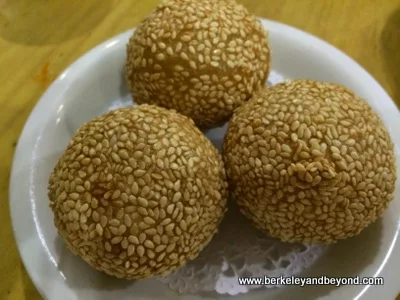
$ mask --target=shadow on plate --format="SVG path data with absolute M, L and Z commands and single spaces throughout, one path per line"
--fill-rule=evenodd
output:
M 387 77 L 388 82 L 394 94 L 393 95 L 395 101 L 398 106 L 400 105 L 400 53 L 399 49 L 400 41 L 400 8 L 398 8 L 389 18 L 382 31 L 381 38 L 382 55 L 386 63 Z
M 121 78 L 119 90 L 120 96 L 123 99 L 128 98 L 126 97 L 131 97 L 129 88 L 126 80 L 125 71 L 125 64 L 122 68 L 121 73 Z
M 33 45 L 57 44 L 62 42 L 84 34 L 95 28 L 100 23 L 110 10 L 111 0 L 101 0 L 101 6 L 97 0 L 86 0 L 84 6 L 81 1 L 73 0 L 50 1 L 42 0 L 33 1 L 31 0 L 5 0 L 0 3 L 0 36 L 9 41 L 20 44 Z

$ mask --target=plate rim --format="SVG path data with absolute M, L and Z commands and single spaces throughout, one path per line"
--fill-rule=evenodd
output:
M 65 78 L 81 66 L 89 63 L 104 52 L 111 51 L 115 45 L 126 41 L 127 37 L 131 35 L 136 28 L 133 28 L 108 39 L 89 50 L 67 67 L 47 89 L 38 100 L 25 123 L 23 129 L 20 134 L 12 162 L 9 186 L 9 208 L 13 233 L 20 257 L 28 274 L 41 296 L 46 299 L 53 299 L 56 295 L 56 291 L 43 290 L 43 283 L 40 277 L 32 275 L 36 273 L 34 269 L 36 265 L 32 263 L 28 252 L 41 252 L 45 250 L 39 240 L 34 249 L 32 249 L 32 245 L 27 245 L 23 239 L 27 234 L 18 230 L 20 213 L 29 206 L 29 215 L 33 215 L 31 212 L 31 199 L 26 199 L 23 205 L 15 199 L 16 189 L 18 189 L 16 174 L 19 163 L 29 150 L 24 150 L 20 142 L 30 138 L 30 127 L 35 128 L 34 124 L 35 119 L 38 119 L 53 94 L 60 88 L 62 88 Z M 294 39 L 304 39 L 309 41 L 311 45 L 331 53 L 348 68 L 352 68 L 363 77 L 366 82 L 373 86 L 379 95 L 383 96 L 384 105 L 386 110 L 390 111 L 391 119 L 395 118 L 400 121 L 400 114 L 398 109 L 394 102 L 376 79 L 370 74 L 357 62 L 342 51 L 327 42 L 312 34 L 291 26 L 275 21 L 259 18 L 267 29 L 270 27 L 285 31 Z M 364 296 L 367 299 L 375 299 L 382 296 L 382 292 L 388 296 L 396 297 L 400 290 L 400 280 L 395 280 L 396 276 L 396 269 L 400 269 L 400 260 L 389 254 L 396 250 L 400 253 L 400 243 L 397 237 L 400 230 L 400 214 L 398 215 L 396 233 L 384 262 L 380 268 L 379 276 L 392 279 L 390 285 L 385 284 L 384 289 L 374 286 L 366 286 L 355 299 L 359 299 Z M 36 224 L 35 220 L 28 218 L 26 222 L 30 222 L 30 226 L 35 233 L 37 239 L 40 239 L 39 233 L 35 228 Z M 395 201 L 391 205 L 395 204 L 398 214 L 400 211 L 399 200 Z M 33 157 L 29 157 L 29 162 L 31 167 L 33 161 Z

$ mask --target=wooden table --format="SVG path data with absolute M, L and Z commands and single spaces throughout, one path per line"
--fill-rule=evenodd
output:
M 22 299 L 33 300 L 41 298 L 25 271 L 18 254 L 13 238 L 9 215 L 8 194 L 9 174 L 15 146 L 19 135 L 27 118 L 40 96 L 57 76 L 69 65 L 80 56 L 99 43 L 121 32 L 133 27 L 154 8 L 158 1 L 154 0 L 59 0 L 55 1 L 37 0 L 0 0 L 0 145 L 0 223 L 0 299 Z M 260 16 L 292 25 L 312 33 L 324 39 L 341 49 L 361 64 L 379 81 L 396 102 L 400 105 L 400 0 L 278 0 L 261 1 L 257 0 L 241 0 L 252 12 Z

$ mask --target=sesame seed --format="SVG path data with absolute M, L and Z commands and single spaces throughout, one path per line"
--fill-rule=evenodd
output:
M 165 58 L 164 54 L 160 53 L 159 52 L 156 56 L 157 60 L 161 61 L 165 59 Z
M 212 61 L 210 62 L 211 66 L 215 67 L 219 67 L 219 63 L 215 61 Z
M 170 56 L 174 55 L 173 49 L 170 47 L 169 46 L 166 50 L 167 54 L 172 55 Z
M 181 52 L 180 55 L 181 58 L 186 61 L 190 59 L 189 58 L 188 56 L 185 52 Z
M 190 61 L 189 64 L 189 66 L 193 69 L 197 69 L 197 65 L 196 64 L 194 61 Z
M 187 35 L 183 35 L 181 38 L 182 41 L 185 42 L 189 42 L 191 39 L 191 37 Z

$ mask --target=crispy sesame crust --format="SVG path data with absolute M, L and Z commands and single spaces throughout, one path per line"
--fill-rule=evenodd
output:
M 243 212 L 258 228 L 283 241 L 294 242 L 329 243 L 356 235 L 380 216 L 394 197 L 396 174 L 394 147 L 388 132 L 379 118 L 367 103 L 352 92 L 338 85 L 306 80 L 299 80 L 288 82 L 260 91 L 248 103 L 237 109 L 230 123 L 224 144 L 224 157 L 233 195 Z
M 250 98 L 253 92 L 265 84 L 269 72 L 270 56 L 267 35 L 261 23 L 242 6 L 231 0 L 222 1 L 206 0 L 170 0 L 163 3 L 138 26 L 127 47 L 126 75 L 129 88 L 136 102 L 154 104 L 173 109 L 192 118 L 199 127 L 208 128 L 221 124 L 230 117 L 234 109 Z
M 48 193 L 56 227 L 70 249 L 95 268 L 113 276 L 130 279 L 139 279 L 157 275 L 165 275 L 183 265 L 187 260 L 194 259 L 202 248 L 211 240 L 226 210 L 227 185 L 221 156 L 208 139 L 197 129 L 189 118 L 156 106 L 143 105 L 138 107 L 120 109 L 110 112 L 83 125 L 76 134 L 50 176 Z

